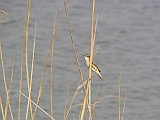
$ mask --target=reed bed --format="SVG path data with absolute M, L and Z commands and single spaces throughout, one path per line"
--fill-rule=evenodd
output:
M 22 118 L 27 120 L 29 119 L 34 120 L 38 111 L 37 110 L 39 109 L 47 115 L 51 120 L 55 120 L 54 115 L 53 102 L 53 95 L 52 91 L 53 83 L 52 85 L 53 77 L 52 79 L 54 56 L 54 39 L 63 13 L 64 14 L 66 15 L 66 19 L 68 23 L 68 29 L 70 33 L 70 37 L 74 55 L 77 67 L 79 71 L 79 82 L 77 83 L 77 87 L 75 91 L 71 100 L 70 102 L 68 98 L 70 90 L 70 85 L 72 81 L 72 76 L 70 79 L 68 83 L 68 88 L 66 94 L 66 99 L 64 107 L 64 120 L 67 120 L 71 110 L 73 106 L 80 106 L 79 117 L 80 118 L 73 118 L 75 119 L 84 120 L 85 118 L 83 117 L 87 116 L 87 119 L 92 120 L 94 119 L 94 115 L 97 103 L 98 104 L 99 104 L 105 99 L 109 97 L 113 97 L 113 98 L 117 99 L 118 107 L 118 120 L 123 120 L 124 118 L 124 114 L 126 103 L 127 93 L 124 99 L 124 101 L 121 97 L 121 92 L 120 88 L 121 84 L 122 69 L 122 65 L 124 53 L 122 50 L 122 57 L 120 61 L 120 73 L 118 83 L 118 95 L 114 95 L 104 96 L 104 98 L 98 99 L 98 95 L 100 88 L 100 81 L 97 87 L 97 91 L 95 94 L 95 96 L 91 96 L 91 91 L 92 87 L 91 84 L 92 74 L 91 69 L 91 63 L 90 65 L 89 68 L 88 76 L 88 80 L 84 80 L 83 75 L 79 61 L 79 60 L 74 42 L 74 37 L 73 37 L 67 8 L 71 5 L 67 5 L 65 0 L 64 1 L 64 7 L 61 13 L 60 12 L 60 16 L 61 17 L 57 18 L 57 12 L 55 15 L 54 22 L 54 26 L 51 40 L 50 45 L 48 48 L 48 52 L 47 52 L 42 73 L 41 80 L 37 97 L 37 101 L 36 102 L 32 101 L 31 95 L 34 70 L 35 65 L 34 63 L 35 57 L 36 35 L 37 22 L 35 22 L 34 40 L 33 44 L 32 53 L 32 59 L 31 63 L 27 62 L 29 61 L 28 54 L 28 34 L 30 18 L 30 14 L 31 4 L 32 0 L 28 0 L 27 3 L 27 9 L 25 21 L 24 26 L 24 38 L 22 41 L 21 60 L 20 69 L 19 92 L 18 104 L 17 108 L 12 108 L 11 104 L 10 93 L 12 89 L 12 80 L 14 72 L 14 69 L 15 57 L 12 64 L 12 70 L 9 88 L 8 88 L 5 69 L 2 47 L 1 42 L 0 45 L 0 52 L 2 71 L 5 89 L 6 95 L 5 93 L 6 99 L 2 99 L 3 96 L 0 96 L 0 108 L 3 120 L 7 120 L 7 117 L 10 116 L 12 120 L 14 120 L 13 109 L 17 109 L 18 108 L 17 116 L 18 120 L 22 119 L 21 118 L 21 113 L 22 97 L 26 97 L 27 101 L 25 113 L 25 118 Z M 41 101 L 42 96 L 44 87 L 46 87 L 43 85 L 44 79 L 44 75 L 46 71 L 46 66 L 48 62 L 50 65 L 50 87 L 48 93 L 50 96 L 50 113 L 48 113 L 40 106 L 39 105 Z M 98 21 L 98 15 L 96 21 L 96 25 L 94 24 L 95 22 L 94 17 L 95 19 L 95 6 L 96 0 L 92 0 L 92 13 L 91 18 L 90 39 L 90 64 L 93 58 L 93 53 L 97 52 L 99 50 L 95 51 L 94 50 L 94 44 L 96 36 L 96 29 Z M 77 93 L 81 90 L 79 89 L 83 89 L 84 93 L 82 100 L 82 102 L 76 105 L 74 103 L 74 101 L 77 96 Z M 25 94 L 21 91 L 23 90 L 22 86 L 24 73 L 25 72 L 26 79 L 27 83 L 27 93 L 29 94 Z M 124 106 L 121 115 L 121 110 L 120 106 L 122 101 L 123 101 Z M 93 101 L 91 101 L 91 97 L 92 98 L 96 99 Z M 29 64 L 31 64 L 31 69 L 29 69 Z M 4 105 L 2 101 L 6 101 Z M 4 11 L 3 13 L 7 15 Z

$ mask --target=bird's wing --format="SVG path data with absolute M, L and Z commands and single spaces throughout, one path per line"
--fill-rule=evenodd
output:
M 95 66 L 96 68 L 93 69 L 98 69 L 99 72 L 101 72 L 97 65 L 92 61 L 93 67 Z

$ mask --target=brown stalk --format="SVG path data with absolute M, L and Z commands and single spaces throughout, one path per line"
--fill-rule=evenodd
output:
M 82 72 L 80 66 L 79 59 L 78 61 L 78 56 L 76 50 L 76 48 L 74 44 L 74 39 L 72 34 L 72 30 L 70 25 L 70 21 L 68 16 L 68 12 L 66 4 L 66 1 L 64 0 L 64 6 L 66 14 L 67 22 L 68 22 L 68 26 L 69 30 L 72 43 L 72 45 L 74 52 L 75 57 L 78 68 L 80 74 L 81 82 L 84 83 Z
M 99 14 L 97 15 L 96 24 L 95 24 L 95 30 L 94 30 L 94 39 L 93 39 L 93 44 L 95 43 L 95 38 L 96 38 L 96 29 L 97 29 L 97 24 L 98 24 L 98 16 L 99 16 Z M 97 88 L 97 93 L 96 93 L 95 103 L 98 98 L 98 93 L 100 88 L 100 81 L 98 85 L 98 88 Z M 90 117 L 91 117 L 92 120 L 94 115 L 94 111 L 96 106 L 97 106 L 94 104 L 93 108 L 92 108 L 92 112 Z M 99 50 L 99 46 L 97 47 L 96 48 L 93 53 L 95 55 L 98 51 Z M 94 47 L 94 44 L 93 47 Z M 94 53 L 95 53 L 95 54 Z
M 124 120 L 124 114 L 126 105 L 127 93 L 124 100 L 124 104 L 122 114 L 122 120 Z
M 34 70 L 34 58 L 35 54 L 36 40 L 36 32 L 37 24 L 37 20 L 35 23 L 35 29 L 34 33 L 35 31 L 34 36 L 34 41 L 32 55 L 32 59 L 31 70 L 30 81 L 28 95 L 29 95 L 29 99 L 31 99 L 31 95 L 32 85 L 33 76 Z M 33 114 L 32 111 L 33 113 L 32 108 L 31 100 L 29 104 L 30 106 L 30 111 L 31 117 L 33 120 L 32 116 L 33 118 Z
M 82 106 L 79 118 L 81 120 L 83 120 L 85 113 L 85 109 L 88 99 L 88 95 L 89 91 L 88 93 L 89 89 L 89 86 L 90 84 L 88 79 L 87 84 L 85 91 L 85 95 L 82 103 Z
M 8 91 L 9 95 L 9 100 L 10 102 L 10 95 L 12 88 L 12 83 L 14 72 L 14 67 L 15 59 L 15 55 L 13 60 L 12 67 L 12 71 L 10 81 L 10 90 Z M 14 120 L 14 118 L 12 113 L 12 109 L 10 104 L 9 102 L 9 107 L 11 116 L 11 119 Z
M 66 108 L 68 100 L 68 96 L 70 88 L 70 84 L 72 79 L 72 73 L 74 66 L 75 65 L 73 65 L 70 75 L 70 79 L 68 83 L 68 87 L 66 95 L 66 99 L 64 113 L 64 120 L 66 120 L 71 109 L 73 105 L 74 101 L 79 89 L 82 87 L 85 89 L 85 86 L 87 82 L 86 80 L 82 85 L 81 83 L 81 79 L 79 82 L 76 90 L 73 96 L 70 104 L 68 110 L 66 114 Z M 74 106 L 75 106 L 75 105 L 74 104 Z
M 2 115 L 3 120 L 5 119 L 5 116 L 3 108 L 1 96 L 0 99 L 0 104 Z
M 25 95 L 26 94 L 20 93 L 31 102 L 38 108 L 43 112 L 49 117 L 53 120 L 56 120 L 44 110 L 34 102 Z M 20 92 L 20 91 L 19 90 L 19 92 Z
M 27 10 L 25 22 L 25 34 L 24 32 L 25 36 L 26 48 L 25 46 L 26 51 L 25 56 L 26 56 L 25 60 L 26 64 L 26 75 L 27 79 L 28 93 L 30 88 L 29 86 L 30 86 L 29 76 L 28 63 L 28 32 L 30 17 L 30 13 L 31 1 L 33 0 L 28 0 L 27 3 Z M 26 118 L 25 119 L 27 120 L 28 118 L 28 113 L 29 105 L 31 108 L 30 103 L 28 99 L 28 102 L 26 112 Z M 32 115 L 32 111 L 30 111 L 31 117 Z
M 118 120 L 122 119 L 121 118 L 120 113 L 121 115 L 120 110 L 120 105 L 121 95 L 120 97 L 121 90 L 120 89 L 121 85 L 122 71 L 122 63 L 124 55 L 124 51 L 122 51 L 122 57 L 120 61 L 120 73 L 118 83 Z
M 92 0 L 92 10 L 91 25 L 91 29 L 90 33 L 91 31 L 90 36 L 91 34 L 90 39 L 90 59 L 89 70 L 88 77 L 88 81 L 86 89 L 84 98 L 81 110 L 80 117 L 80 118 L 78 119 L 83 120 L 85 111 L 86 104 L 88 103 L 89 119 L 91 120 L 92 119 L 91 115 L 92 117 L 91 112 L 91 68 L 93 56 L 94 41 L 95 36 L 94 35 L 95 31 L 94 33 L 94 16 L 95 4 L 95 0 Z M 88 102 L 87 101 L 88 99 Z
M 53 70 L 52 71 L 53 67 L 53 63 L 54 51 L 54 34 L 56 33 L 54 33 L 56 29 L 56 22 L 57 12 L 56 12 L 54 20 L 54 29 L 52 35 L 52 41 L 53 41 L 51 49 L 51 53 L 50 66 L 50 113 L 53 118 L 53 101 L 52 103 L 53 97 L 52 98 L 53 95 L 52 90 L 52 86 L 53 82 L 51 81 L 53 81 L 52 76 L 53 72 L 52 74 Z
M 3 55 L 1 43 L 0 41 L 0 54 L 2 67 L 3 75 L 4 85 L 6 93 L 6 101 L 5 114 L 4 119 L 7 119 L 8 107 L 8 105 L 11 103 L 7 100 L 9 100 L 8 87 L 7 89 L 6 77 L 4 63 Z
M 66 18 L 68 23 L 68 27 L 70 34 L 72 45 L 75 57 L 77 66 L 78 66 L 78 68 L 80 75 L 80 79 L 83 85 L 84 83 L 82 72 L 80 66 L 79 59 L 78 61 L 78 56 L 76 50 L 75 44 L 74 43 L 74 39 L 72 34 L 72 30 L 70 25 L 70 21 L 68 16 L 68 12 L 67 8 L 66 1 L 64 0 L 64 7 L 66 14 Z M 64 119 L 66 119 L 69 113 L 66 114 L 66 107 L 68 98 L 66 98 L 66 102 L 64 112 Z M 74 97 L 73 97 L 68 111 L 70 111 L 70 109 L 74 100 L 75 96 L 74 94 Z M 69 88 L 68 86 L 67 94 L 68 96 Z
M 68 109 L 68 112 L 65 114 L 64 119 L 65 120 L 66 120 L 71 109 L 73 105 L 73 103 L 78 92 L 78 90 L 82 88 L 82 86 L 83 88 L 86 83 L 86 80 L 81 86 L 79 81 L 79 84 L 75 92 L 73 97 L 72 98 L 70 105 Z
M 98 99 L 98 95 L 100 87 L 100 82 L 101 82 L 100 80 L 98 86 L 96 96 L 92 110 L 92 118 L 93 120 L 94 112 L 96 107 L 96 103 Z
M 19 91 L 22 92 L 22 85 L 23 71 L 24 57 L 24 49 L 25 39 L 23 39 L 22 42 L 22 52 L 21 56 L 22 54 L 21 58 L 20 71 L 20 78 L 19 87 Z M 20 120 L 20 114 L 21 108 L 20 110 L 21 106 L 21 99 L 22 97 L 20 93 L 19 94 L 18 107 L 18 120 Z M 24 33 L 24 35 L 25 35 L 25 34 Z M 25 38 L 25 37 L 24 36 L 24 38 Z
M 52 108 L 53 104 L 52 102 L 53 98 L 52 95 L 53 97 L 52 93 L 53 95 L 52 90 L 52 79 L 53 81 L 52 77 L 52 73 L 53 69 L 52 71 L 53 67 L 52 69 L 53 65 L 53 58 L 54 46 L 54 42 L 52 45 L 52 50 L 50 64 L 50 113 L 53 118 L 53 106 Z
M 54 41 L 53 42 L 54 39 L 52 39 L 50 43 L 50 45 L 48 49 L 47 56 L 46 54 L 46 59 L 44 63 L 44 68 L 42 72 L 42 76 L 40 86 L 37 100 L 37 104 L 38 105 L 40 101 L 41 96 L 43 91 L 43 89 L 44 75 L 46 70 L 46 66 L 48 61 L 48 56 L 49 58 L 51 48 Z M 62 11 L 57 24 L 55 28 L 53 33 L 54 33 L 52 37 L 53 38 L 55 37 L 57 29 L 58 29 L 58 26 L 60 22 L 61 16 L 62 18 L 63 11 Z M 34 120 L 37 111 L 37 107 L 36 105 L 36 107 L 34 111 L 33 118 Z

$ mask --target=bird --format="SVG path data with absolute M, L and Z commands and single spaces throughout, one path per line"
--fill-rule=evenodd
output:
M 101 72 L 97 65 L 92 61 L 91 70 L 97 74 L 102 81 L 103 79 L 100 73 Z M 89 69 L 90 56 L 89 54 L 85 54 L 84 56 L 86 63 L 86 64 Z

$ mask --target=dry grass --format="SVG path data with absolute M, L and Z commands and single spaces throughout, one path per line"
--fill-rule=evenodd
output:
M 100 88 L 100 81 L 97 87 L 97 91 L 95 94 L 95 96 L 91 96 L 91 82 L 92 76 L 91 69 L 91 63 L 90 65 L 89 67 L 88 80 L 84 80 L 75 45 L 69 18 L 67 9 L 70 5 L 68 7 L 65 0 L 64 1 L 64 10 L 63 8 L 57 23 L 57 12 L 56 12 L 54 20 L 54 25 L 51 42 L 50 41 L 50 45 L 48 48 L 48 53 L 46 54 L 46 58 L 44 62 L 44 66 L 43 68 L 39 90 L 36 102 L 32 101 L 31 95 L 32 87 L 32 83 L 34 71 L 34 58 L 36 49 L 36 34 L 37 22 L 35 22 L 35 29 L 33 46 L 32 53 L 32 57 L 31 68 L 29 71 L 28 52 L 28 32 L 29 28 L 30 14 L 31 0 L 27 0 L 27 10 L 24 27 L 24 38 L 22 41 L 22 49 L 20 71 L 19 91 L 18 106 L 18 110 L 17 115 L 19 120 L 21 119 L 21 114 L 22 96 L 24 96 L 27 100 L 28 101 L 26 106 L 25 119 L 29 119 L 34 120 L 36 117 L 37 109 L 39 109 L 47 115 L 50 119 L 54 120 L 54 111 L 53 107 L 52 107 L 54 103 L 52 103 L 53 99 L 52 88 L 53 87 L 52 82 L 52 76 L 54 57 L 54 38 L 63 13 L 65 12 L 66 16 L 66 19 L 68 23 L 68 28 L 70 33 L 71 43 L 72 45 L 75 58 L 77 67 L 79 71 L 80 80 L 77 84 L 77 87 L 70 102 L 68 98 L 70 90 L 70 85 L 72 81 L 72 70 L 71 72 L 70 79 L 68 83 L 68 88 L 66 94 L 66 100 L 64 108 L 64 120 L 67 120 L 69 115 L 72 108 L 76 106 L 76 107 L 80 106 L 79 116 L 79 120 L 83 120 L 86 115 L 88 115 L 88 119 L 91 120 L 94 118 L 94 114 L 96 107 L 96 105 L 101 103 L 104 99 L 111 97 L 117 99 L 118 99 L 118 120 L 122 119 L 123 120 L 124 118 L 124 114 L 126 103 L 127 93 L 124 100 L 122 100 L 120 94 L 120 90 L 122 71 L 122 64 L 124 53 L 123 51 L 122 53 L 122 57 L 120 61 L 120 73 L 118 83 L 118 95 L 113 95 L 105 96 L 104 98 L 98 99 L 98 95 Z M 0 44 L 0 54 L 2 67 L 3 77 L 6 94 L 6 99 L 4 100 L 6 104 L 4 105 L 2 104 L 2 100 L 0 95 L 0 106 L 2 117 L 3 120 L 7 120 L 7 116 L 10 115 L 11 119 L 14 120 L 12 108 L 10 103 L 11 101 L 10 97 L 10 93 L 12 89 L 12 80 L 14 73 L 14 68 L 15 56 L 14 58 L 12 66 L 12 70 L 10 82 L 10 86 L 11 87 L 7 88 L 7 84 L 5 68 L 1 42 Z M 42 97 L 44 86 L 43 85 L 44 79 L 44 75 L 46 71 L 46 66 L 48 62 L 50 65 L 50 89 L 49 93 L 50 97 L 50 113 L 48 113 L 39 106 Z M 94 44 L 96 36 L 96 29 L 97 25 L 98 17 L 97 18 L 96 25 L 94 25 L 94 18 L 95 4 L 96 0 L 92 0 L 92 9 L 90 41 L 90 64 L 92 61 L 93 57 L 93 53 L 95 53 L 98 51 L 99 47 L 98 45 L 96 52 L 94 50 Z M 74 105 L 74 101 L 80 89 L 83 89 L 84 93 L 83 99 L 81 104 Z M 22 90 L 22 84 L 23 80 L 22 79 L 24 75 L 23 73 L 24 67 L 25 69 L 27 85 L 28 91 L 27 89 L 28 96 L 23 93 Z M 124 103 L 123 111 L 122 112 L 122 116 L 120 109 L 121 101 L 125 102 Z M 95 98 L 94 102 L 91 101 L 91 98 Z M 35 105 L 35 108 L 32 106 Z

